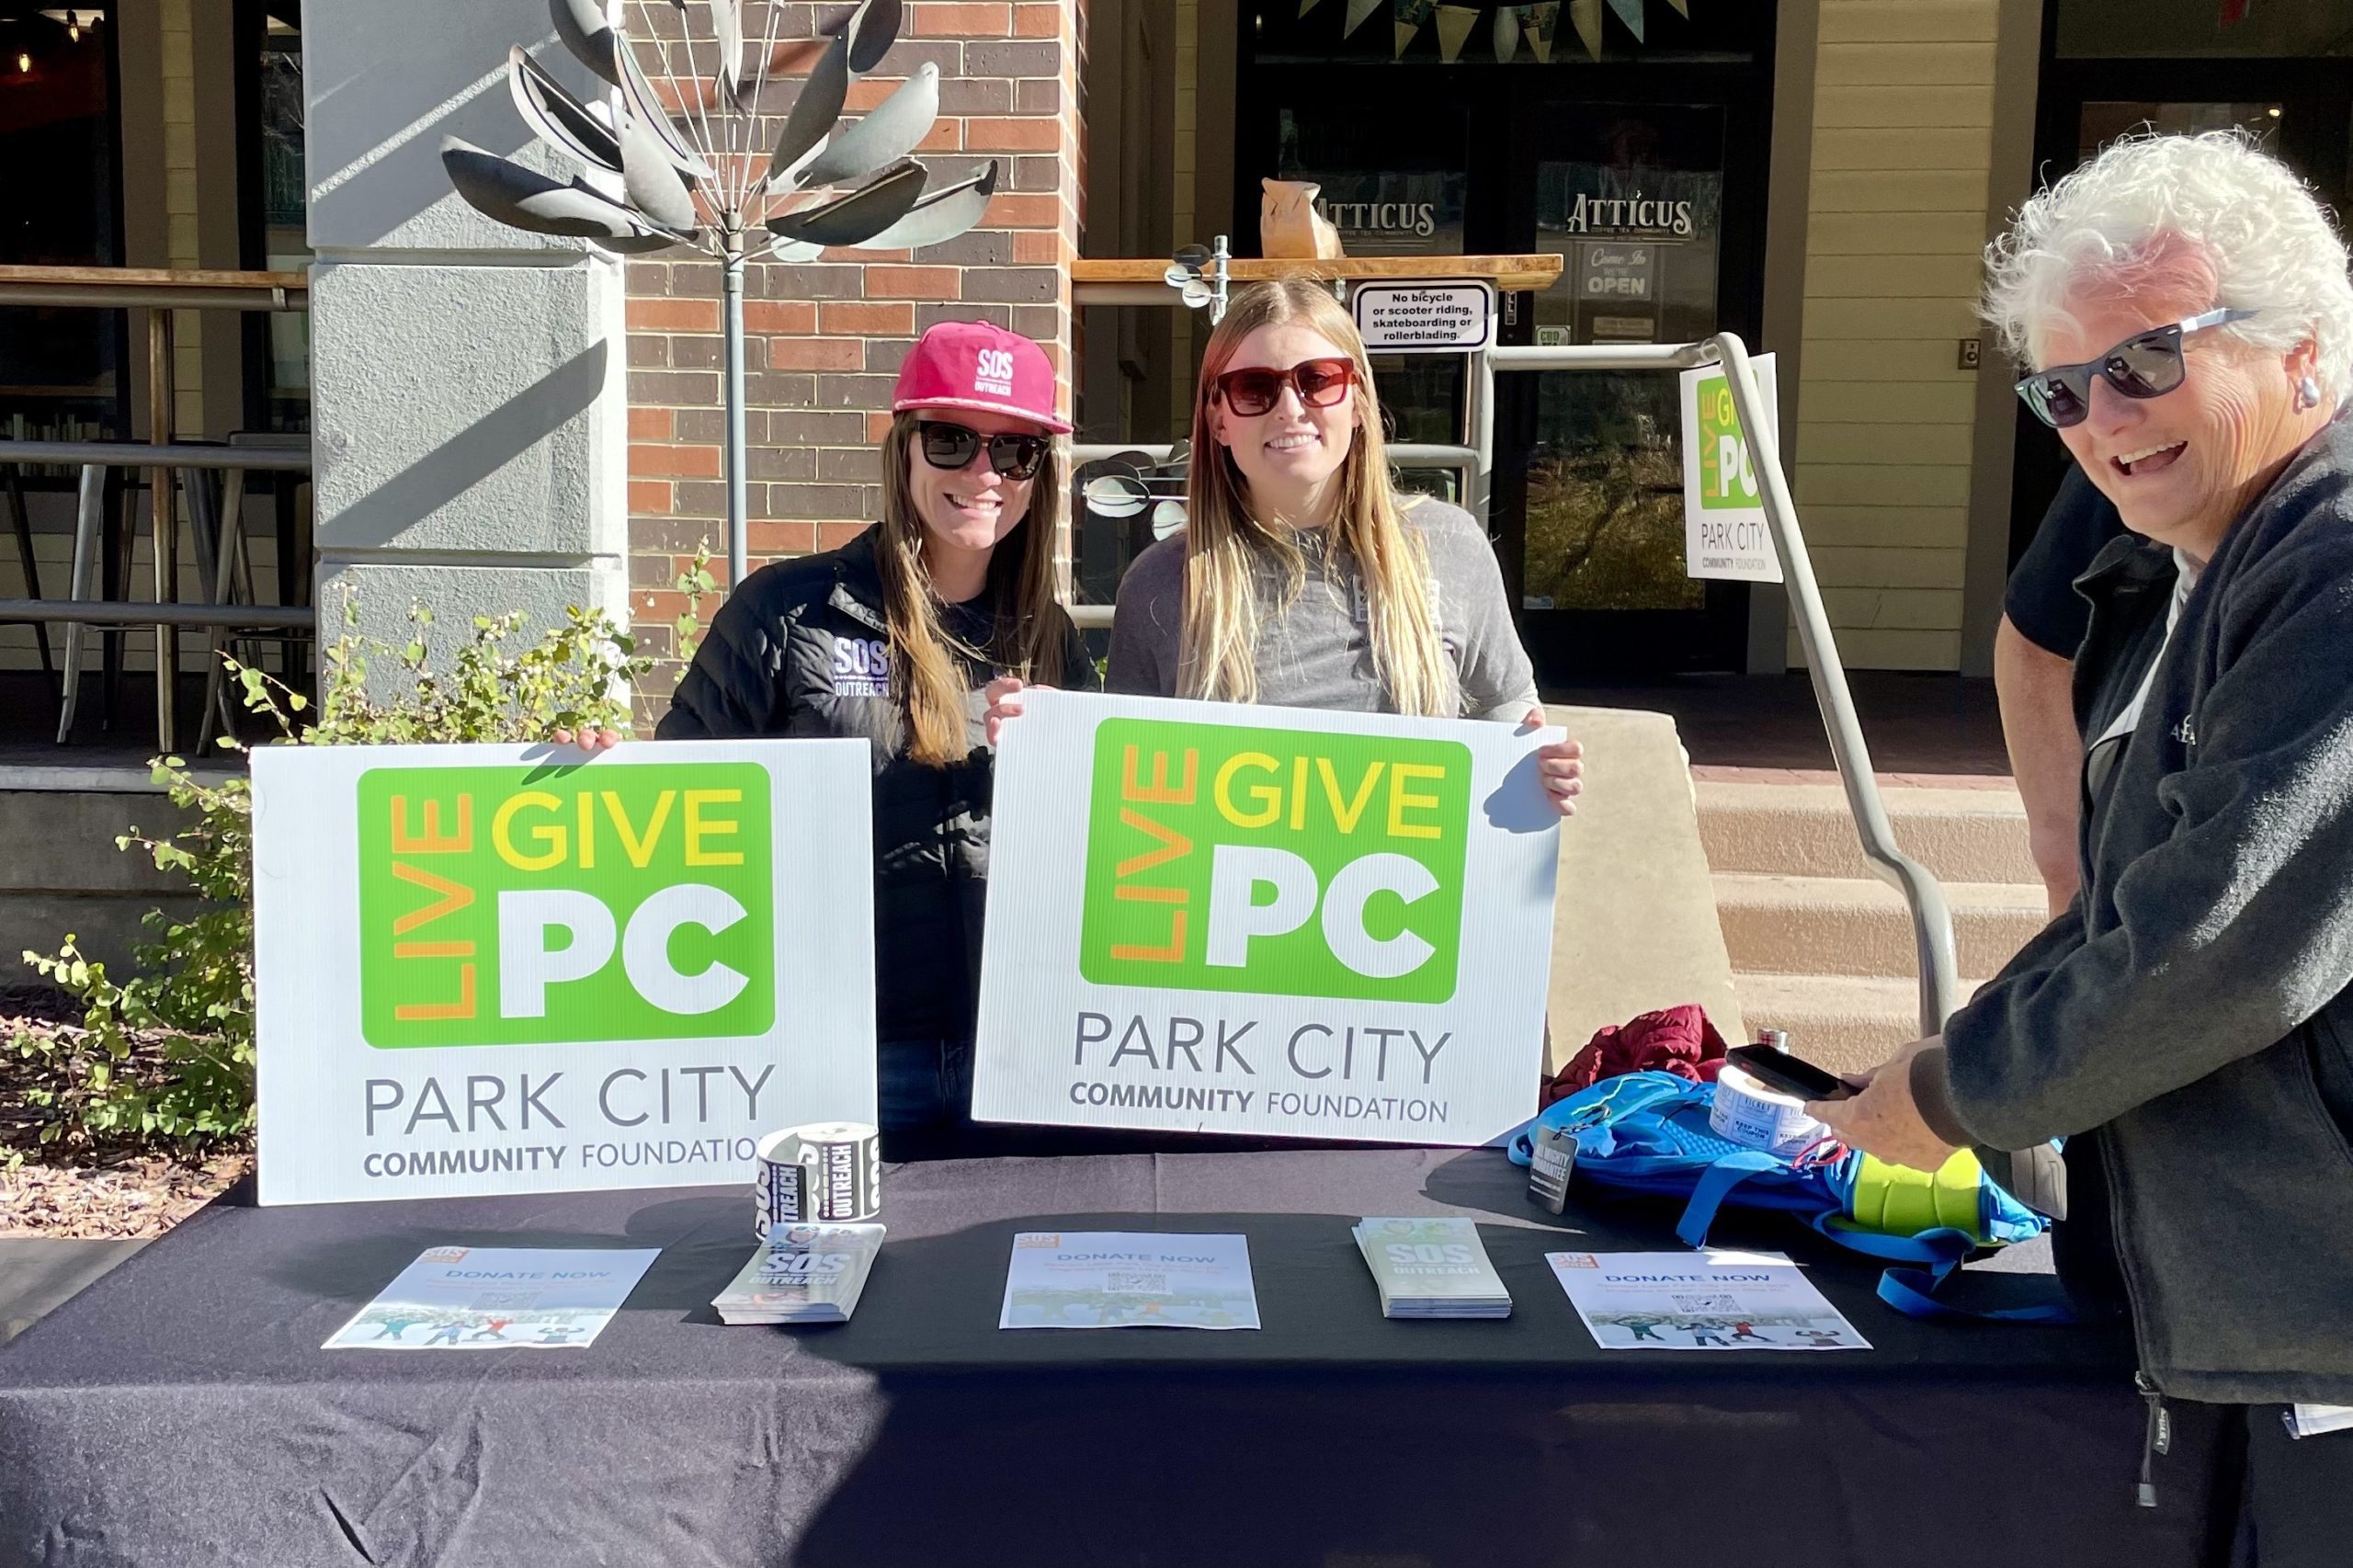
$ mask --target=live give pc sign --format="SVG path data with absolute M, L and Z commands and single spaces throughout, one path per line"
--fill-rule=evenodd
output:
M 762 1132 L 797 1121 L 873 1118 L 870 761 L 860 742 L 630 744 L 590 760 L 547 746 L 269 747 L 254 754 L 261 1198 L 267 1203 L 736 1182 Z
M 1531 1114 L 1540 1056 L 1560 826 L 1536 777 L 1533 752 L 1559 733 L 1487 723 L 1043 693 L 1000 745 L 976 1066 L 975 1115 L 983 1119 L 1465 1144 L 1484 1142 Z

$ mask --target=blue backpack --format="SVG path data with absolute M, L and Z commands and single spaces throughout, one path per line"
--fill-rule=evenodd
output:
M 1724 1204 L 1790 1213 L 1844 1247 L 1904 1267 L 1883 1270 L 1878 1294 L 1891 1305 L 1914 1316 L 1965 1316 L 2040 1322 L 2068 1321 L 2064 1308 L 2041 1305 L 1974 1312 L 1938 1301 L 1938 1292 L 1966 1256 L 1978 1249 L 2025 1241 L 2041 1233 L 2049 1222 L 1984 1176 L 1973 1155 L 1963 1150 L 1937 1173 L 1910 1172 L 1830 1141 L 1788 1158 L 1731 1142 L 1710 1128 L 1715 1085 L 1645 1070 L 1609 1078 L 1554 1104 L 1513 1134 L 1506 1152 L 1517 1165 L 1531 1164 L 1533 1129 L 1541 1126 L 1571 1132 L 1577 1142 L 1576 1177 L 1620 1192 L 1687 1199 L 1676 1234 L 1687 1246 L 1703 1246 L 1715 1215 Z

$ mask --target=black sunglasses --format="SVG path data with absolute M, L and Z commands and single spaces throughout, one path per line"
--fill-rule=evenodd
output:
M 917 426 L 923 456 L 932 467 L 945 471 L 962 470 L 985 443 L 992 469 L 1006 479 L 1019 482 L 1032 479 L 1050 447 L 1049 437 L 1033 434 L 1002 433 L 983 437 L 980 432 L 960 424 L 942 421 L 922 421 Z
M 2091 381 L 2097 375 L 2123 396 L 2143 400 L 2156 398 L 2177 389 L 2187 377 L 2182 341 L 2188 335 L 2259 313 L 2250 310 L 2218 309 L 2130 337 L 2090 362 L 2050 367 L 2019 378 L 2016 391 L 2039 417 L 2056 429 L 2079 425 L 2089 414 Z
M 1225 372 L 1215 379 L 1214 391 L 1238 416 L 1258 416 L 1274 408 L 1286 384 L 1296 391 L 1303 406 L 1332 407 L 1344 400 L 1357 377 L 1353 362 L 1344 357 L 1306 360 L 1285 369 L 1252 368 Z

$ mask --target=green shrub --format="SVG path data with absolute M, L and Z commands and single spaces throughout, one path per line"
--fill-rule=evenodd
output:
M 146 853 L 159 869 L 185 875 L 203 901 L 203 912 L 183 921 L 152 911 L 144 922 L 155 939 L 137 949 L 138 975 L 118 983 L 67 935 L 57 955 L 23 957 L 85 1009 L 81 1028 L 18 1029 L 10 1048 L 39 1070 L 27 1099 L 43 1117 L 41 1141 L 53 1145 L 142 1144 L 192 1148 L 246 1141 L 254 1129 L 255 1017 L 249 780 L 242 774 L 215 784 L 191 773 L 180 757 L 156 759 L 153 777 L 193 824 L 162 837 L 134 828 L 117 844 Z M 652 666 L 602 614 L 571 609 L 566 622 L 513 653 L 525 616 L 478 617 L 444 672 L 432 667 L 426 641 L 434 618 L 419 605 L 410 610 L 410 641 L 397 648 L 350 631 L 323 652 L 324 700 L 307 729 L 297 722 L 311 707 L 306 697 L 256 668 L 226 660 L 246 709 L 276 725 L 279 744 L 330 745 L 545 741 L 554 730 L 628 726 L 630 686 Z M 402 674 L 395 699 L 369 694 L 370 661 L 396 663 Z

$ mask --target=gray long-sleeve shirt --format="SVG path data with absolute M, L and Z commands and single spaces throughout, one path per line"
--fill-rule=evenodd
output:
M 1306 561 L 1306 582 L 1295 600 L 1283 605 L 1283 573 L 1270 561 L 1257 574 L 1261 619 L 1256 662 L 1260 703 L 1339 710 L 1395 712 L 1395 704 L 1376 673 L 1359 570 L 1352 556 L 1327 551 L 1324 535 L 1302 533 L 1297 539 Z M 1532 668 L 1512 624 L 1497 560 L 1487 539 L 1465 511 L 1424 498 L 1404 506 L 1402 518 L 1427 557 L 1434 607 L 1461 716 L 1516 722 L 1539 702 Z M 1154 545 L 1135 560 L 1120 585 L 1109 651 L 1108 689 L 1114 694 L 1177 696 L 1186 541 L 1181 533 Z

